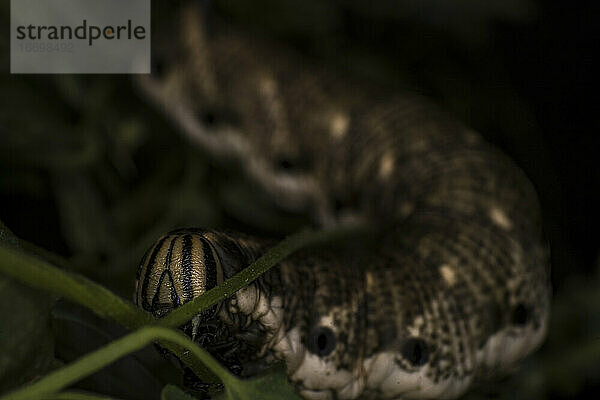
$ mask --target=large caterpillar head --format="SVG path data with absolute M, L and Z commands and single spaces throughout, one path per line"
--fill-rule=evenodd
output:
M 251 263 L 256 257 L 254 243 L 241 236 L 233 238 L 227 234 L 208 230 L 192 229 L 180 229 L 169 233 L 159 238 L 149 249 L 143 257 L 138 269 L 135 294 L 135 302 L 137 306 L 151 313 L 159 319 L 183 304 L 207 292 Z M 243 364 L 254 358 L 263 344 L 260 339 L 265 337 L 258 323 L 252 324 L 239 320 L 239 315 L 228 310 L 229 301 L 225 301 L 198 314 L 188 323 L 181 327 L 184 332 L 209 352 L 234 373 L 241 373 Z M 251 291 L 257 283 L 253 283 L 244 290 Z
M 176 308 L 211 289 L 223 281 L 223 267 L 214 245 L 204 236 L 205 232 L 198 230 L 184 229 L 171 232 L 157 240 L 144 256 L 138 268 L 136 286 L 135 301 L 138 306 L 151 313 L 156 317 L 161 317 Z

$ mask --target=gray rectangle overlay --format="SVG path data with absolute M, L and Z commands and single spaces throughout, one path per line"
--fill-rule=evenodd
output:
M 150 0 L 11 0 L 11 73 L 150 73 L 150 39 L 151 34 L 150 19 Z

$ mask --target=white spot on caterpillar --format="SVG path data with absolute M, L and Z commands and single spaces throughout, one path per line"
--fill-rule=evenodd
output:
M 366 275 L 366 287 L 368 291 L 372 291 L 375 287 L 376 281 L 375 283 L 375 278 L 374 278 L 372 273 L 370 272 L 366 272 L 365 277 Z
M 353 380 L 339 390 L 338 389 L 337 398 L 340 399 L 355 399 L 363 392 L 365 383 L 365 378 L 361 377 Z
M 456 274 L 454 269 L 450 266 L 446 264 L 444 264 L 439 267 L 439 272 L 443 279 L 449 287 L 452 287 L 456 282 Z
M 267 296 L 254 285 L 250 285 L 239 290 L 236 294 L 237 306 L 229 307 L 229 313 L 241 312 L 250 316 L 254 321 L 259 320 L 266 329 L 267 327 L 267 333 L 274 334 L 278 328 L 282 325 L 283 314 L 282 301 L 281 297 L 275 295 L 271 299 Z
M 400 205 L 399 210 L 399 216 L 402 218 L 406 217 L 411 214 L 414 210 L 414 204 L 410 202 L 405 202 Z
M 466 130 L 464 133 L 464 137 L 467 143 L 472 144 L 477 143 L 477 142 L 479 139 L 478 135 L 474 132 L 470 130 Z
M 332 393 L 335 393 L 335 399 L 356 399 L 363 392 L 366 378 L 365 372 L 361 367 L 349 369 L 340 368 L 337 357 L 333 356 L 321 357 L 308 351 L 301 339 L 304 334 L 300 328 L 296 327 L 288 331 L 284 328 L 279 334 L 280 338 L 273 347 L 277 358 L 284 359 L 287 366 L 288 375 L 291 381 L 295 383 L 303 398 L 310 399 L 332 399 Z M 334 315 L 345 312 L 344 307 L 333 307 L 328 314 L 323 316 L 315 324 L 319 326 L 327 326 L 335 332 L 339 332 L 335 322 Z
M 257 304 L 259 297 L 259 292 L 255 285 L 249 285 L 239 290 L 236 294 L 235 300 L 235 305 L 237 309 L 245 314 L 251 314 L 257 306 Z
M 522 328 L 512 326 L 500 331 L 489 337 L 482 349 L 477 352 L 477 361 L 492 370 L 497 369 L 505 369 L 511 366 L 531 353 L 539 347 L 545 338 L 548 321 L 544 320 L 540 328 L 536 330 L 531 324 Z
M 263 77 L 260 81 L 259 86 L 260 84 L 260 89 L 262 94 L 271 98 L 276 94 L 277 89 L 277 85 L 275 81 L 275 80 L 270 77 Z
M 454 398 L 465 392 L 470 383 L 472 378 L 470 376 L 460 380 L 452 378 L 435 382 L 428 377 L 430 368 L 428 364 L 423 365 L 420 369 L 413 371 L 408 371 L 400 367 L 396 362 L 397 354 L 393 352 L 383 352 L 366 359 L 362 365 L 367 374 L 366 388 L 378 390 L 385 394 L 386 398 L 438 398 L 443 396 L 443 398 Z
M 342 113 L 337 113 L 333 115 L 330 121 L 330 133 L 332 137 L 336 139 L 340 139 L 346 135 L 348 128 L 350 123 L 349 118 L 346 114 Z
M 414 321 L 414 325 L 418 327 L 422 327 L 420 326 L 424 325 L 424 320 L 423 316 L 417 316 Z
M 280 345 L 281 350 L 278 349 L 285 358 L 289 373 L 293 371 L 290 375 L 291 380 L 300 384 L 301 392 L 306 398 L 314 399 L 329 398 L 330 390 L 336 391 L 338 399 L 355 398 L 362 392 L 364 385 L 364 379 L 360 376 L 356 376 L 354 371 L 339 368 L 335 357 L 321 357 L 306 350 L 304 346 L 300 344 L 292 351 L 284 351 L 285 345 Z M 326 326 L 338 333 L 332 315 L 342 310 L 334 308 L 329 315 L 322 316 L 318 322 L 317 326 Z M 289 341 L 300 343 L 297 337 Z M 288 335 L 292 334 L 296 328 Z
M 512 222 L 507 216 L 502 209 L 496 207 L 492 207 L 489 212 L 489 216 L 494 224 L 506 230 L 510 230 L 512 227 Z
M 410 335 L 413 336 L 417 337 L 421 335 L 421 331 L 424 324 L 424 320 L 423 316 L 417 316 L 413 321 L 412 325 L 407 327 L 407 330 Z
M 259 78 L 258 84 L 258 88 L 265 111 L 274 125 L 271 138 L 274 146 L 285 146 L 289 141 L 289 130 L 286 122 L 287 120 L 286 112 L 283 101 L 280 96 L 277 81 L 270 76 L 263 76 Z
M 300 390 L 300 395 L 301 393 L 302 398 L 309 400 L 330 400 L 332 399 L 331 394 L 329 391 L 320 391 L 304 390 Z
M 273 350 L 276 354 L 278 358 L 285 360 L 288 373 L 293 374 L 298 368 L 304 358 L 304 354 L 306 350 L 302 344 L 302 334 L 298 328 L 294 328 L 286 333 L 286 329 L 282 326 L 278 333 L 277 338 L 273 346 Z
M 386 179 L 390 176 L 393 171 L 395 162 L 395 158 L 392 152 L 387 152 L 383 154 L 380 160 L 379 171 L 379 177 L 382 179 Z
M 336 362 L 332 360 L 327 362 L 327 360 L 305 350 L 303 359 L 299 367 L 291 377 L 291 381 L 301 382 L 302 387 L 311 391 L 322 391 L 330 389 L 339 390 L 351 384 L 356 379 L 350 371 L 344 369 L 340 369 Z

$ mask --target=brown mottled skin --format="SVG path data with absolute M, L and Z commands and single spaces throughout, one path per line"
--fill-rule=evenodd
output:
M 198 8 L 190 7 L 182 11 L 180 48 L 169 59 L 163 77 L 142 82 L 142 87 L 192 139 L 196 128 L 207 127 L 206 116 L 209 112 L 214 138 L 198 142 L 218 158 L 235 159 L 279 207 L 310 213 L 318 224 L 328 226 L 355 219 L 375 220 L 382 228 L 382 234 L 368 244 L 296 254 L 250 287 L 267 301 L 271 317 L 242 310 L 242 297 L 233 297 L 220 307 L 216 320 L 229 328 L 236 340 L 251 343 L 235 358 L 243 365 L 242 375 L 252 374 L 279 358 L 286 360 L 289 377 L 305 398 L 452 398 L 463 394 L 474 381 L 508 369 L 539 346 L 544 337 L 549 310 L 548 259 L 542 238 L 540 212 L 535 192 L 524 174 L 506 157 L 476 134 L 416 95 L 384 93 L 350 83 L 335 74 L 314 68 L 303 59 L 223 27 L 206 34 Z M 195 234 L 214 245 L 226 278 L 246 266 L 267 247 L 253 239 L 199 229 Z M 335 343 L 334 349 L 326 355 L 315 354 L 311 340 L 320 340 L 318 327 L 327 325 L 336 338 L 326 337 L 317 347 Z M 221 135 L 232 145 L 220 147 L 211 143 Z M 259 307 L 258 296 L 243 297 L 253 302 L 255 312 Z

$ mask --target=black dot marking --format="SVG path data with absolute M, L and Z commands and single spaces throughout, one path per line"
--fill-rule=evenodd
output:
M 327 327 L 319 326 L 320 327 L 313 328 L 309 334 L 308 343 L 307 347 L 310 352 L 319 356 L 319 357 L 323 357 L 329 355 L 334 349 L 336 345 L 336 340 L 335 333 L 331 329 Z
M 345 204 L 344 203 L 341 199 L 337 198 L 335 198 L 333 202 L 333 205 L 334 211 L 338 212 L 345 208 Z
M 512 319 L 514 324 L 517 325 L 522 326 L 526 324 L 529 320 L 529 312 L 526 306 L 522 303 L 518 303 L 514 309 Z
M 294 173 L 306 171 L 310 168 L 310 160 L 302 155 L 292 155 L 286 154 L 280 156 L 275 159 L 274 168 L 282 172 Z
M 164 60 L 158 57 L 153 57 L 151 64 L 151 72 L 154 77 L 159 79 L 163 77 L 165 74 L 165 65 Z
M 424 364 L 428 361 L 429 357 L 429 350 L 427 345 L 424 340 L 417 338 L 410 338 L 404 342 L 401 348 L 401 353 L 404 358 L 409 361 L 409 363 L 415 366 L 420 366 Z
M 198 114 L 199 119 L 202 123 L 207 126 L 213 126 L 215 125 L 217 121 L 217 117 L 215 113 L 214 112 L 209 110 L 206 110 Z
M 294 165 L 293 164 L 291 160 L 287 158 L 279 158 L 281 159 L 277 160 L 277 165 L 278 169 L 287 171 L 292 170 Z

